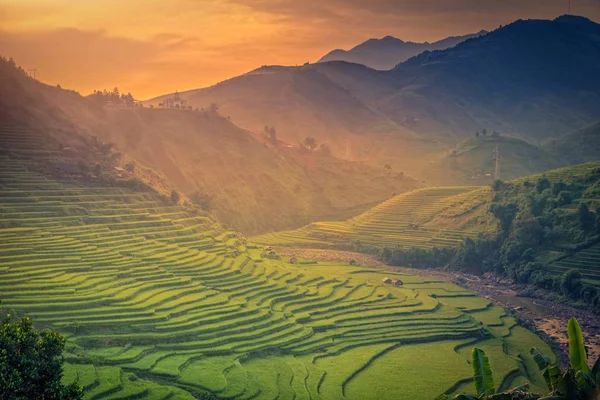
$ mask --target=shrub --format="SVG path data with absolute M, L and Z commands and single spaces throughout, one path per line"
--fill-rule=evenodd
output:
M 580 296 L 582 287 L 582 278 L 581 274 L 578 270 L 572 269 L 567 271 L 562 275 L 561 282 L 561 291 L 566 295 L 573 298 L 576 298 Z
M 504 183 L 503 181 L 499 179 L 495 179 L 493 183 L 492 184 L 492 189 L 495 191 L 499 191 L 504 187 Z
M 129 162 L 125 164 L 124 169 L 129 172 L 132 173 L 136 172 L 135 171 L 135 163 L 131 162 Z
M 180 200 L 180 196 L 178 192 L 176 190 L 172 190 L 170 196 L 171 201 L 175 204 L 178 204 Z

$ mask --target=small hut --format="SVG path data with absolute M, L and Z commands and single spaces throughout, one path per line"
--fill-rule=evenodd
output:
M 385 277 L 382 279 L 382 283 L 387 284 L 391 284 L 392 282 L 392 280 L 390 278 L 386 277 Z
M 391 283 L 395 286 L 401 286 L 403 285 L 403 281 L 399 279 L 393 279 Z

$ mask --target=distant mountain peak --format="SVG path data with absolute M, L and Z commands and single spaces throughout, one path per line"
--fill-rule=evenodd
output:
M 380 41 L 389 42 L 400 42 L 404 43 L 405 42 L 400 39 L 390 35 L 387 35 L 380 39 Z
M 426 51 L 439 50 L 443 50 L 452 47 L 465 40 L 489 33 L 483 30 L 477 33 L 461 36 L 449 37 L 432 43 L 428 42 L 420 43 L 405 41 L 390 35 L 386 35 L 380 39 L 374 38 L 369 39 L 348 50 L 337 49 L 330 52 L 317 62 L 343 61 L 365 65 L 371 68 L 379 70 L 388 70 L 414 56 Z

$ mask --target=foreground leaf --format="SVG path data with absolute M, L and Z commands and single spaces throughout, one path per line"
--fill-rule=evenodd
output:
M 552 360 L 548 357 L 544 356 L 537 348 L 533 348 L 529 351 L 532 356 L 540 371 L 545 369 L 546 368 L 547 368 L 551 361 Z
M 600 386 L 600 358 L 598 358 L 595 363 L 592 369 L 592 377 L 594 378 L 597 385 Z
M 488 396 L 494 394 L 495 390 L 492 372 L 487 354 L 482 350 L 477 348 L 473 348 L 472 355 L 472 363 L 474 374 L 474 379 L 476 390 L 479 396 Z
M 583 338 L 583 334 L 576 318 L 573 317 L 569 319 L 568 324 L 569 352 L 571 368 L 576 372 L 582 371 L 588 374 L 592 373 L 587 363 L 587 357 Z

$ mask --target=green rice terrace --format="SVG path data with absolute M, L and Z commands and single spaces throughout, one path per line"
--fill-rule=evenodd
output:
M 24 158 L 0 158 L 0 295 L 5 309 L 31 316 L 39 327 L 51 327 L 67 337 L 65 381 L 79 380 L 85 389 L 85 399 L 191 399 L 211 395 L 220 399 L 385 399 L 433 398 L 441 393 L 472 392 L 470 352 L 474 344 L 488 352 L 499 387 L 506 388 L 529 381 L 535 390 L 543 392 L 545 385 L 528 351 L 534 345 L 550 356 L 551 350 L 538 337 L 518 325 L 504 310 L 453 284 L 399 273 L 336 263 L 268 259 L 263 249 L 217 223 L 211 216 L 194 208 L 174 205 L 151 192 L 136 191 L 121 186 L 104 187 L 74 180 L 58 181 L 35 172 Z M 443 197 L 426 193 L 461 196 L 468 188 L 427 189 L 392 199 L 381 208 L 403 201 L 419 204 L 425 221 L 428 213 L 444 207 Z M 478 228 L 465 222 L 465 229 L 426 230 L 426 222 L 410 244 L 454 243 L 464 235 L 475 234 Z M 370 212 L 358 217 L 365 232 L 376 223 Z M 404 282 L 400 287 L 382 282 L 384 276 Z M 384 231 L 380 238 L 394 242 Z M 349 225 L 341 224 L 337 229 L 351 229 Z
M 350 249 L 362 246 L 380 249 L 384 247 L 408 249 L 413 248 L 426 249 L 456 247 L 467 238 L 475 239 L 481 235 L 485 237 L 497 234 L 499 228 L 497 221 L 489 211 L 494 194 L 490 186 L 482 187 L 432 187 L 415 190 L 398 195 L 347 221 L 316 222 L 295 230 L 262 234 L 251 239 L 255 242 L 264 245 L 284 247 Z M 548 273 L 559 276 L 571 269 L 577 269 L 581 272 L 584 282 L 600 288 L 600 241 L 594 236 L 589 244 L 564 241 L 556 241 L 545 244 L 540 248 L 539 260 L 543 262 Z M 562 213 L 575 213 L 580 202 L 584 202 L 594 209 L 600 208 L 600 162 L 592 162 L 548 171 L 542 174 L 533 175 L 511 181 L 517 186 L 547 178 L 549 182 L 569 182 L 585 177 L 586 188 L 581 197 L 559 208 Z
M 496 227 L 494 220 L 487 213 L 486 206 L 491 196 L 491 188 L 459 187 L 439 187 L 419 189 L 398 195 L 347 221 L 333 222 L 316 222 L 296 230 L 265 234 L 252 238 L 255 242 L 267 245 L 313 247 L 347 246 L 358 243 L 377 247 L 386 246 L 397 246 L 405 248 L 419 248 L 430 249 L 436 247 L 447 247 L 459 245 L 467 237 L 475 238 L 481 233 L 493 232 Z

